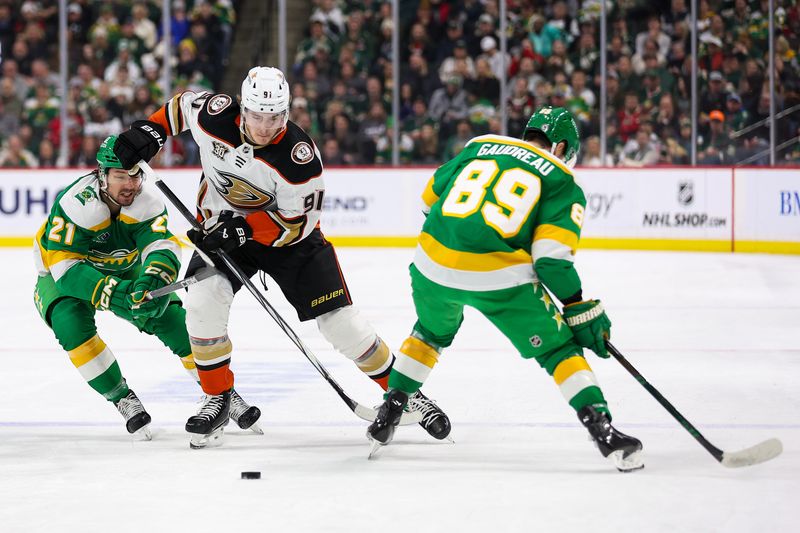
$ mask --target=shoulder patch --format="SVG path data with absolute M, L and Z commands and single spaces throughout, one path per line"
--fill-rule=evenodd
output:
M 314 158 L 314 151 L 308 143 L 303 141 L 296 144 L 291 151 L 291 158 L 295 163 L 300 165 L 310 163 Z
M 99 185 L 96 177 L 90 173 L 72 184 L 63 192 L 59 201 L 59 206 L 67 217 L 79 227 L 93 231 L 98 228 L 107 224 L 110 220 L 110 213 L 105 203 L 99 200 Z
M 220 113 L 232 103 L 231 97 L 225 94 L 217 94 L 208 100 L 207 110 L 210 115 L 215 115 Z

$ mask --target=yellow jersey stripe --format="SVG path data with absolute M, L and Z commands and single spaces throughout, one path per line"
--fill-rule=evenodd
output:
M 435 178 L 431 177 L 428 182 L 422 195 L 422 199 L 427 206 L 430 207 L 437 201 L 438 201 L 439 197 L 433 190 L 434 179 Z
M 106 344 L 96 335 L 76 348 L 68 352 L 71 360 L 76 367 L 82 366 L 94 358 L 106 349 Z
M 531 256 L 523 250 L 517 250 L 513 252 L 492 252 L 484 253 L 464 252 L 450 249 L 437 241 L 434 237 L 422 231 L 419 238 L 419 244 L 426 254 L 436 263 L 447 268 L 470 271 L 481 272 L 493 271 L 522 264 L 531 263 Z
M 72 259 L 80 261 L 87 257 L 83 254 L 62 250 L 48 250 L 44 252 L 45 266 L 49 269 L 54 265 L 63 261 Z
M 123 213 L 119 213 L 118 219 L 122 222 L 126 224 L 138 224 L 140 221 L 131 217 L 131 216 L 127 215 Z
M 556 368 L 553 374 L 553 378 L 558 385 L 560 385 L 576 372 L 587 370 L 591 372 L 591 368 L 583 357 L 579 356 L 573 356 L 561 362 Z
M 111 223 L 111 219 L 107 219 L 95 226 L 89 228 L 88 227 L 89 231 L 96 232 L 106 228 L 107 227 L 109 227 Z
M 429 368 L 432 368 L 438 360 L 438 352 L 432 347 L 420 340 L 414 337 L 408 337 L 403 343 L 400 349 L 400 352 L 410 358 L 424 365 Z
M 573 253 L 577 250 L 578 242 L 578 235 L 572 231 L 549 224 L 542 224 L 536 228 L 534 232 L 533 241 L 536 242 L 537 240 L 548 239 L 556 241 L 568 246 Z

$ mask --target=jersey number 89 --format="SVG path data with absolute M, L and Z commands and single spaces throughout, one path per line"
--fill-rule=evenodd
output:
M 541 182 L 537 176 L 520 168 L 513 168 L 502 172 L 491 190 L 496 201 L 484 201 L 488 187 L 492 184 L 499 171 L 496 160 L 474 160 L 463 168 L 455 180 L 451 189 L 442 205 L 442 213 L 447 216 L 465 218 L 480 210 L 485 222 L 505 238 L 512 237 L 518 233 L 538 201 L 541 191 Z

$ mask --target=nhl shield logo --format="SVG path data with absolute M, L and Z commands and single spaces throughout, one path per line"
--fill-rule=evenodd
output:
M 540 336 L 536 335 L 534 335 L 528 339 L 532 347 L 537 348 L 541 347 L 542 343 Z
M 679 182 L 678 189 L 678 200 L 681 205 L 687 206 L 693 203 L 694 199 L 693 181 L 685 181 Z

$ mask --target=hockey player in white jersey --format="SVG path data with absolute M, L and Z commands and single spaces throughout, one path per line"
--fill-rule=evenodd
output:
M 320 154 L 311 138 L 298 126 L 288 120 L 290 97 L 289 86 L 281 70 L 270 67 L 253 67 L 242 84 L 240 101 L 226 94 L 184 92 L 175 96 L 146 120 L 137 121 L 121 135 L 115 151 L 125 167 L 132 167 L 141 159 L 148 160 L 159 151 L 166 136 L 189 130 L 199 147 L 203 172 L 197 197 L 197 215 L 206 230 L 202 236 L 190 231 L 190 238 L 207 253 L 219 249 L 228 252 L 234 261 L 250 276 L 261 270 L 274 279 L 302 321 L 315 319 L 323 336 L 344 356 L 354 361 L 360 370 L 386 390 L 388 376 L 396 357 L 354 306 L 332 244 L 323 237 L 319 223 L 325 190 Z M 229 406 L 233 378 L 229 366 L 233 349 L 227 331 L 231 302 L 242 284 L 223 267 L 222 274 L 190 286 L 186 297 L 187 327 L 199 376 L 208 400 L 198 414 L 187 421 L 186 429 L 199 441 L 219 434 Z M 436 439 L 444 439 L 450 432 L 450 420 L 440 408 L 420 392 L 409 401 L 409 408 L 423 413 L 421 424 Z M 196 253 L 189 264 L 187 276 L 206 266 Z

